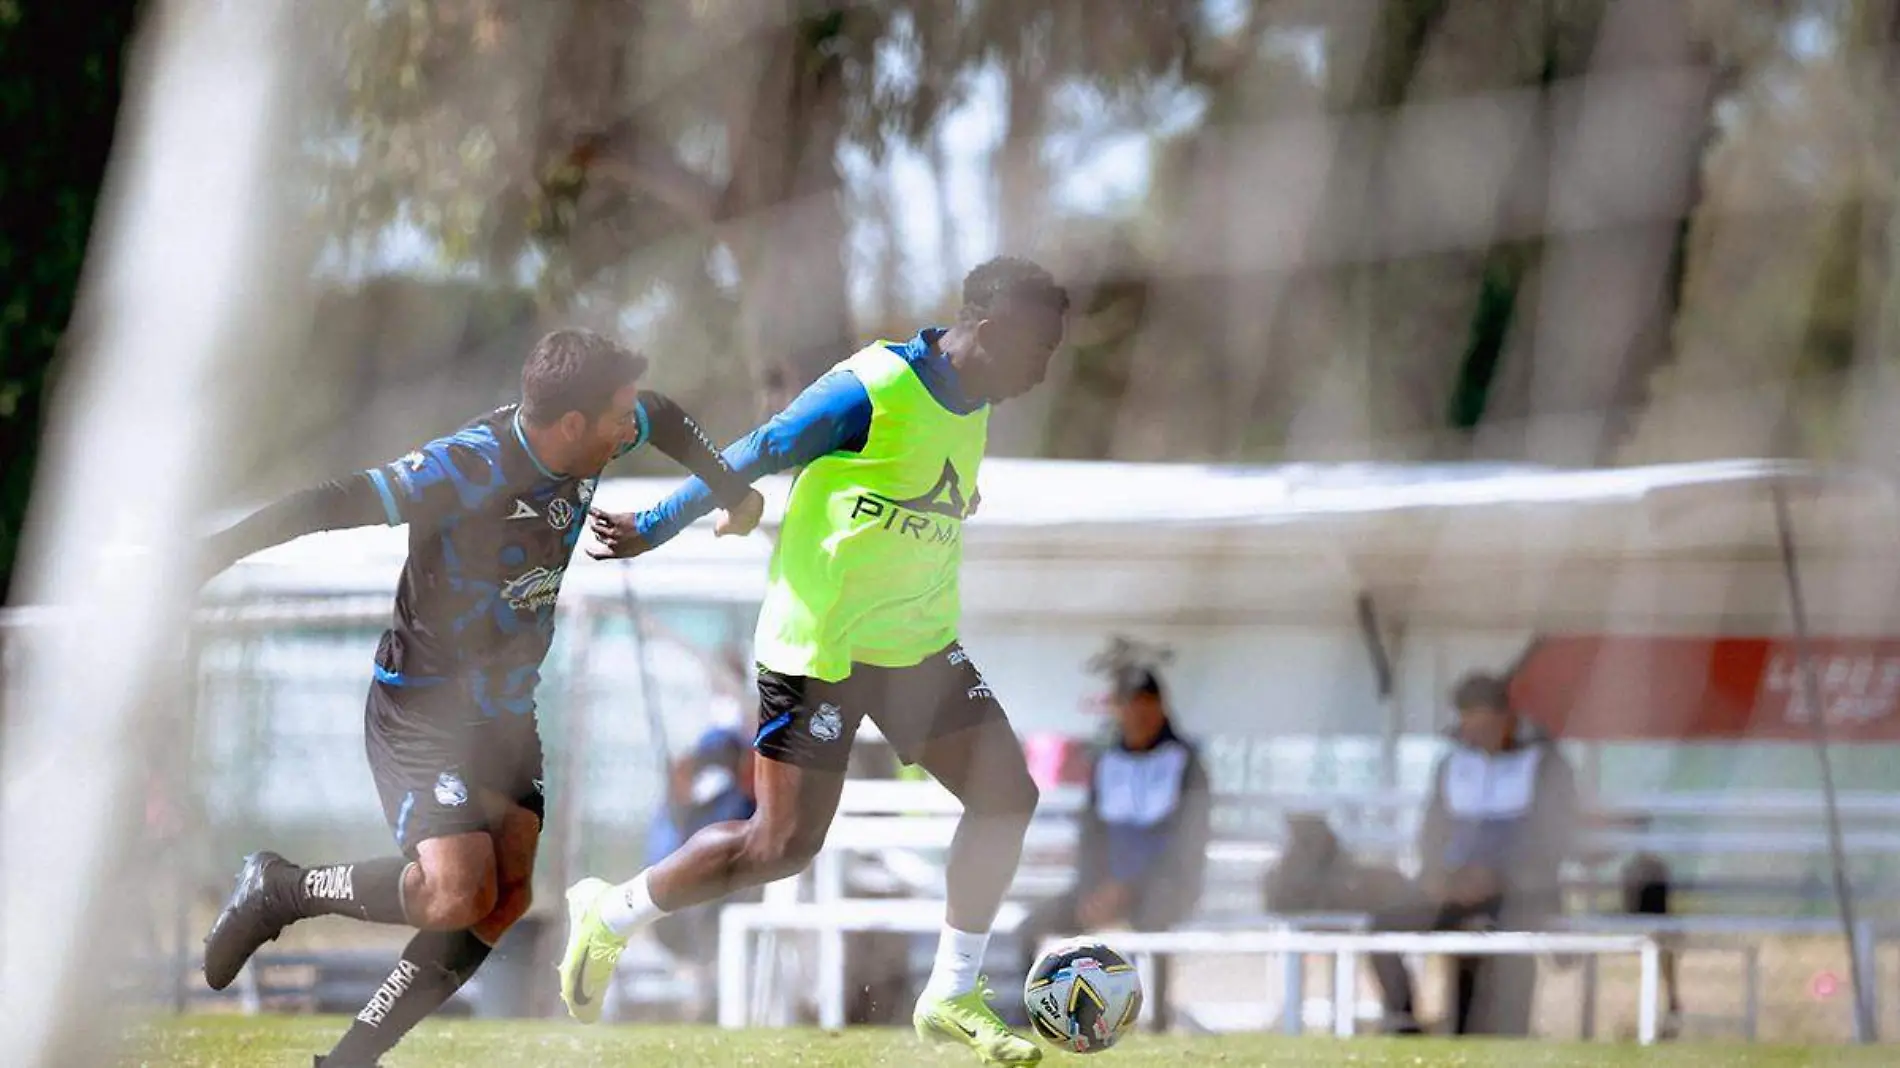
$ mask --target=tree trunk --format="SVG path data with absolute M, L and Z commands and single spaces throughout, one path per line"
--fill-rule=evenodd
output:
M 1626 400 L 1629 389 L 1663 361 L 1680 289 L 1682 221 L 1694 212 L 1702 155 L 1712 135 L 1718 81 L 1691 39 L 1686 13 L 1677 6 L 1618 0 L 1607 14 L 1590 78 L 1562 92 L 1553 156 L 1548 232 L 1536 324 L 1536 344 L 1529 398 L 1531 425 L 1524 455 L 1537 462 L 1589 465 L 1607 458 L 1612 414 Z
M 1849 57 L 1863 49 L 1880 57 L 1866 75 L 1873 111 L 1869 128 L 1875 131 L 1877 150 L 1890 164 L 1874 172 L 1887 176 L 1887 183 L 1866 188 L 1863 195 L 1858 295 L 1861 306 L 1857 324 L 1856 355 L 1848 391 L 1853 439 L 1849 461 L 1893 475 L 1900 474 L 1900 447 L 1895 444 L 1893 429 L 1900 417 L 1900 188 L 1894 184 L 1900 177 L 1890 161 L 1900 158 L 1900 137 L 1895 137 L 1896 118 L 1900 118 L 1900 3 L 1895 0 L 1859 0 Z
M 1333 193 L 1317 218 L 1322 272 L 1333 281 L 1338 298 L 1332 305 L 1342 316 L 1326 402 L 1333 415 L 1307 432 L 1331 440 L 1332 448 L 1363 449 L 1367 455 L 1392 450 L 1388 440 L 1399 428 L 1389 416 L 1393 409 L 1410 404 L 1396 368 L 1380 358 L 1380 320 L 1392 318 L 1392 310 L 1377 299 L 1391 267 L 1384 261 L 1387 137 L 1384 123 L 1405 100 L 1437 27 L 1446 16 L 1450 0 L 1405 0 L 1381 5 L 1360 37 L 1364 48 L 1355 67 L 1345 47 L 1336 48 L 1328 65 L 1339 64 L 1335 89 L 1342 102 L 1330 188 Z M 1352 391 L 1361 393 L 1359 404 L 1341 403 Z
M 1045 143 L 1049 86 L 1034 49 L 1021 56 L 1008 75 L 1007 125 L 1003 143 L 997 152 L 996 189 L 999 248 L 1006 254 L 1033 256 L 1040 250 L 1048 221 L 1050 176 L 1042 158 Z
M 778 362 L 786 365 L 795 388 L 810 382 L 854 347 L 843 251 L 847 233 L 843 210 L 843 181 L 836 158 L 844 131 L 844 86 L 841 60 L 825 47 L 828 38 L 842 32 L 842 20 L 856 15 L 830 13 L 808 18 L 792 18 L 765 28 L 743 51 L 758 76 L 743 110 L 728 123 L 728 144 L 733 166 L 725 240 L 738 261 L 742 292 L 740 335 L 751 366 L 762 369 Z

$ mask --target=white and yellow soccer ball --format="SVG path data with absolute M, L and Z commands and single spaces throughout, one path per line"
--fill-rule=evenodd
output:
M 1099 941 L 1083 940 L 1055 945 L 1040 957 L 1025 980 L 1024 1000 L 1033 1032 L 1046 1043 L 1068 1052 L 1084 1054 L 1108 1050 L 1134 1028 L 1142 1007 L 1143 995 L 1140 977 L 1132 963 Z

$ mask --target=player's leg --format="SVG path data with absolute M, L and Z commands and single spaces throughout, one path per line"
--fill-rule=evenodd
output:
M 392 716 L 371 717 L 367 749 L 397 842 L 416 856 L 420 890 L 410 909 L 422 927 L 322 1065 L 343 1068 L 370 1065 L 456 993 L 486 960 L 502 932 L 526 910 L 529 881 L 543 813 L 541 746 L 532 716 L 491 721 L 471 730 L 450 709 L 448 715 L 415 716 L 404 722 Z
M 369 922 L 409 925 L 427 929 L 455 929 L 468 926 L 467 912 L 480 902 L 463 899 L 493 866 L 492 849 L 483 842 L 461 847 L 435 846 L 425 859 L 413 846 L 423 840 L 485 831 L 485 821 L 469 802 L 468 790 L 457 769 L 460 751 L 421 717 L 404 717 L 402 693 L 379 682 L 371 685 L 365 714 L 366 754 L 401 855 L 305 868 L 267 850 L 246 857 L 231 895 L 205 940 L 204 974 L 211 989 L 226 988 L 257 949 L 297 920 L 323 915 L 339 915 Z
M 1023 750 L 996 698 L 960 644 L 895 677 L 887 704 L 872 715 L 905 762 L 917 763 L 960 799 L 964 809 L 953 838 L 947 865 L 947 911 L 933 968 L 912 1017 L 919 1035 L 965 1043 L 991 1064 L 1032 1064 L 1041 1060 L 1040 1048 L 1012 1032 L 987 1004 L 990 994 L 979 975 L 994 919 L 1017 869 L 1024 837 L 1039 800 L 1039 791 L 1029 773 Z
M 203 972 L 207 983 L 213 991 L 227 988 L 262 944 L 276 939 L 285 927 L 299 920 L 320 915 L 338 915 L 376 923 L 402 924 L 410 922 L 404 903 L 407 896 L 418 888 L 420 872 L 407 857 L 393 857 L 307 868 L 297 866 L 274 852 L 262 851 L 245 857 L 231 894 L 204 940 Z
M 862 716 L 845 686 L 837 688 L 763 672 L 759 681 L 762 704 L 754 773 L 757 808 L 750 820 L 715 823 L 700 830 L 671 855 L 617 887 L 590 877 L 569 888 L 570 933 L 560 969 L 562 996 L 575 1018 L 590 1023 L 599 1018 L 602 991 L 629 936 L 662 916 L 719 899 L 739 890 L 774 881 L 803 871 L 822 844 L 836 810 L 851 742 Z
M 413 1028 L 444 1005 L 480 968 L 507 929 L 528 912 L 534 859 L 541 823 L 540 815 L 494 792 L 482 791 L 483 808 L 492 814 L 492 831 L 475 837 L 487 838 L 495 863 L 495 892 L 489 913 L 471 926 L 455 930 L 420 931 L 408 944 L 391 974 L 376 991 L 329 1055 L 319 1062 L 325 1068 L 355 1068 L 372 1065 Z M 456 840 L 434 839 L 420 843 L 424 857 L 439 851 L 438 845 Z

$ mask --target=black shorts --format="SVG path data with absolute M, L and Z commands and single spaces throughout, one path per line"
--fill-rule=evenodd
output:
M 386 817 L 401 850 L 412 857 L 423 840 L 490 829 L 496 811 L 483 797 L 491 794 L 533 812 L 538 820 L 545 817 L 543 751 L 533 713 L 482 718 L 453 682 L 427 687 L 394 686 L 379 680 L 371 683 L 365 718 L 366 751 Z
M 760 699 L 760 724 L 754 747 L 764 757 L 804 768 L 843 773 L 859 725 L 867 715 L 877 726 L 902 762 L 916 764 L 929 741 L 1007 716 L 962 645 L 955 643 L 915 665 L 898 669 L 855 664 L 846 680 L 831 682 L 760 669 L 757 682 Z

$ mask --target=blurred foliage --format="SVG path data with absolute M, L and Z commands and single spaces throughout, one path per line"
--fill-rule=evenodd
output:
M 0 591 L 9 587 L 36 464 L 40 433 L 61 340 L 70 318 L 113 135 L 123 83 L 124 56 L 140 5 L 134 0 L 108 0 L 80 5 L 31 0 L 0 0 L 0 128 L 5 130 L 0 160 L 0 458 Z
M 1237 460 L 1514 458 L 1572 465 L 1772 452 L 1885 462 L 1885 427 L 1900 417 L 1894 284 L 1897 0 L 1684 0 L 1223 0 L 1119 5 L 1113 19 L 1088 0 L 713 3 L 703 0 L 341 0 L 298 7 L 314 104 L 303 136 L 329 288 L 295 388 L 258 408 L 254 485 L 330 472 L 435 433 L 508 392 L 526 340 L 557 323 L 590 325 L 634 336 L 655 356 L 655 378 L 727 440 L 867 337 L 901 335 L 954 310 L 954 290 L 919 293 L 918 272 L 954 282 L 969 226 L 946 181 L 908 183 L 899 199 L 878 167 L 978 166 L 988 177 L 996 246 L 1045 259 L 1076 289 L 1076 323 L 1048 388 L 998 413 L 1001 447 L 1066 457 Z M 1132 140 L 1145 150 L 1145 192 L 1080 210 L 1057 194 L 1071 168 Z M 934 264 L 900 237 L 923 210 L 943 232 Z
M 761 382 L 775 374 L 795 388 L 868 337 L 900 335 L 954 310 L 954 291 L 917 301 L 911 270 L 955 278 L 959 216 L 943 181 L 935 183 L 941 264 L 920 264 L 898 236 L 921 205 L 895 202 L 886 182 L 849 178 L 844 162 L 989 160 L 998 246 L 1049 260 L 1077 289 L 1077 323 L 1048 389 L 999 414 L 1003 447 L 1067 457 L 1236 460 L 1521 458 L 1569 465 L 1763 451 L 1843 455 L 1886 413 L 1864 387 L 1885 304 L 1893 153 L 1891 50 L 1894 0 L 1644 3 L 1621 0 L 1250 0 L 1134 4 L 1113 20 L 1082 0 L 1029 6 L 992 0 L 915 0 L 886 4 L 597 0 L 355 0 L 304 8 L 315 65 L 345 91 L 309 136 L 324 219 L 356 276 L 375 272 L 393 234 L 436 259 L 446 307 L 527 285 L 535 311 L 517 330 L 437 339 L 428 373 L 500 353 L 474 377 L 502 384 L 517 335 L 573 320 L 635 333 L 654 351 L 657 378 L 728 439 L 761 414 Z M 1151 161 L 1145 195 L 1098 215 L 1066 214 L 1053 190 L 1095 139 L 1142 137 Z M 963 143 L 953 113 L 1000 86 L 982 105 L 1000 128 L 997 143 Z M 336 415 L 374 402 L 371 379 L 327 409 Z M 855 315 L 848 280 L 856 273 L 872 297 Z M 380 314 L 360 344 L 407 321 Z

